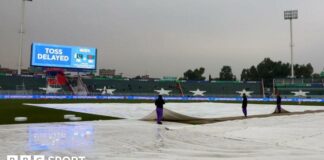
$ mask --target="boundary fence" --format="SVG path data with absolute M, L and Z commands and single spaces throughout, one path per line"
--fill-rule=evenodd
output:
M 16 95 L 0 94 L 0 99 L 65 99 L 69 100 L 78 99 L 82 99 L 103 100 L 152 100 L 152 101 L 156 99 L 158 97 L 154 96 L 112 96 L 104 96 L 100 95 L 94 96 L 89 96 L 67 95 Z M 179 101 L 207 101 L 211 102 L 220 101 L 242 101 L 242 97 L 223 98 L 225 97 L 193 97 L 171 96 L 164 96 L 165 101 L 166 100 Z M 319 102 L 324 103 L 324 98 L 282 98 L 282 102 Z M 272 102 L 276 101 L 276 98 L 257 98 L 252 97 L 248 98 L 249 101 L 266 102 Z

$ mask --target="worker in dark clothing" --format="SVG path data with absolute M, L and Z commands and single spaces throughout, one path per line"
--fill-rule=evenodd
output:
M 160 94 L 156 100 L 155 99 L 156 111 L 157 117 L 156 121 L 157 119 L 157 124 L 162 124 L 163 114 L 163 106 L 165 103 L 165 102 Z
M 280 93 L 277 93 L 277 101 L 276 99 L 277 105 L 277 109 L 276 107 L 277 113 L 281 113 L 281 98 Z
M 247 103 L 247 97 L 245 93 L 244 92 L 242 99 L 243 97 L 242 106 L 242 110 L 245 117 L 247 117 L 247 105 L 248 101 Z

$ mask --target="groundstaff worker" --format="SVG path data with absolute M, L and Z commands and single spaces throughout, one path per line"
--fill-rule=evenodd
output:
M 242 110 L 245 117 L 247 117 L 247 105 L 248 101 L 247 103 L 247 97 L 245 93 L 244 92 L 242 99 L 243 97 L 242 106 Z
M 162 97 L 162 95 L 159 95 L 157 99 L 155 100 L 156 110 L 157 117 L 156 121 L 157 119 L 157 124 L 162 124 L 163 114 L 163 106 L 165 103 L 165 102 Z
M 276 100 L 277 104 L 277 109 L 276 107 L 277 113 L 281 113 L 281 98 L 280 93 L 277 93 L 277 102 Z

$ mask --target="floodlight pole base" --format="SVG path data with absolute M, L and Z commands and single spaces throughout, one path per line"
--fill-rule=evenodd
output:
M 294 47 L 293 42 L 293 32 L 292 23 L 292 19 L 290 19 L 290 41 L 291 55 L 291 77 L 293 80 L 294 76 L 294 68 L 293 53 L 293 45 Z

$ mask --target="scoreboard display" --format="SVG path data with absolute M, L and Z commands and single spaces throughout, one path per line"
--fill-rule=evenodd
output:
M 75 46 L 70 46 L 51 44 L 37 43 L 33 43 L 32 45 L 31 60 L 31 66 L 43 67 L 47 67 L 64 68 L 68 69 L 91 70 L 96 70 L 97 62 L 97 50 L 98 49 L 94 48 Z

